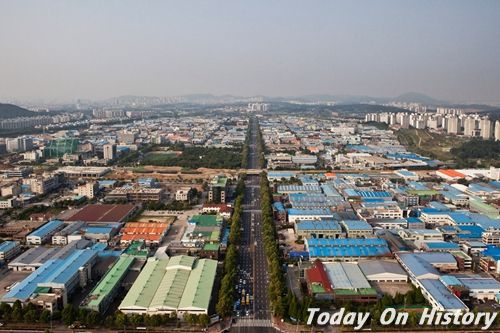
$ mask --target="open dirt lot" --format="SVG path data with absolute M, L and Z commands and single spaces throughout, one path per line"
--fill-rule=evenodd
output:
M 374 282 L 370 282 L 371 285 L 379 292 L 385 294 L 390 294 L 391 296 L 395 296 L 398 292 L 401 294 L 405 294 L 410 291 L 412 290 L 411 284 L 410 283 L 394 282 L 386 282 L 380 283 Z

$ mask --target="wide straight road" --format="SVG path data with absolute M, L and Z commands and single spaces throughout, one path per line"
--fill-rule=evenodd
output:
M 268 293 L 268 266 L 263 243 L 262 221 L 260 199 L 260 175 L 247 175 L 245 185 L 245 189 L 243 206 L 242 237 L 240 249 L 240 268 L 239 279 L 249 276 L 249 280 L 246 284 L 250 283 L 248 290 L 252 291 L 253 301 L 248 308 L 250 316 L 240 316 L 232 329 L 233 332 L 265 332 L 277 332 L 271 326 L 271 316 Z M 248 169 L 259 169 L 259 164 L 260 148 L 257 144 L 257 134 L 258 128 L 256 119 L 251 118 L 250 127 L 249 154 Z

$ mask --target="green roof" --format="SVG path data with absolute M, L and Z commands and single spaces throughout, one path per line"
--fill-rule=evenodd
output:
M 150 258 L 120 305 L 119 309 L 126 311 L 128 309 L 141 309 L 145 312 L 163 311 L 175 311 L 182 308 L 188 310 L 194 308 L 208 311 L 208 306 L 216 274 L 217 265 L 217 261 L 208 259 L 196 260 L 196 258 L 182 255 L 160 260 L 154 258 Z
M 408 190 L 407 193 L 412 195 L 423 196 L 431 196 L 438 195 L 439 193 L 438 191 L 434 190 Z
M 377 291 L 373 288 L 360 288 L 358 289 L 335 289 L 334 291 L 336 295 L 377 295 Z
M 215 187 L 226 187 L 228 179 L 226 176 L 222 176 L 220 175 L 215 177 L 213 177 L 215 178 L 211 181 L 210 186 Z
M 219 244 L 210 244 L 206 243 L 208 244 L 204 244 L 203 249 L 205 251 L 218 251 L 219 247 Z
M 126 254 L 131 255 L 135 257 L 138 257 L 147 258 L 147 257 L 149 253 L 148 249 L 145 247 L 145 243 L 141 240 L 137 240 L 132 242 L 124 252 Z
M 179 309 L 208 309 L 209 304 L 217 268 L 217 261 L 208 259 L 202 259 L 197 262 L 195 267 L 192 271 L 187 282 L 186 288 L 179 305 Z
M 311 287 L 313 294 L 320 293 L 324 293 L 325 291 L 324 287 L 322 285 L 315 283 L 311 284 Z
M 184 255 L 181 255 L 177 256 L 171 257 L 169 262 L 167 265 L 167 269 L 168 269 L 175 266 L 182 266 L 185 268 L 190 270 L 195 262 L 195 258 L 190 256 Z
M 38 287 L 36 288 L 34 293 L 37 294 L 49 293 L 51 290 L 51 288 L 49 287 Z
M 121 282 L 126 275 L 135 258 L 132 256 L 126 255 L 122 255 L 113 266 L 104 276 L 94 288 L 88 296 L 88 302 L 85 307 L 95 311 L 106 311 L 102 308 L 103 301 L 108 300 L 108 297 L 113 297 L 113 294 L 119 286 Z
M 130 307 L 147 309 L 149 306 L 160 284 L 165 272 L 166 266 L 168 263 L 168 259 L 162 260 L 158 260 L 151 258 L 148 261 L 141 272 L 122 302 L 119 308 L 128 308 Z
M 484 202 L 484 201 L 477 197 L 471 196 L 469 199 L 469 203 L 470 207 L 487 216 L 492 219 L 496 219 L 500 218 L 500 214 L 499 214 L 497 209 L 494 207 Z
M 223 219 L 220 215 L 203 215 L 199 214 L 201 215 L 194 215 L 190 220 L 191 223 L 195 223 L 197 226 L 202 227 L 214 227 L 218 226 L 222 223 Z

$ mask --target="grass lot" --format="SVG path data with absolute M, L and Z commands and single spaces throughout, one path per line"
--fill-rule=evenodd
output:
M 401 129 L 396 132 L 397 137 L 401 144 L 405 145 L 408 149 L 410 151 L 424 156 L 443 161 L 453 161 L 454 157 L 450 150 L 459 147 L 465 140 L 462 138 L 454 136 L 449 136 L 430 132 L 426 130 L 410 129 Z
M 190 172 L 191 169 L 195 169 L 203 167 L 208 168 L 220 168 L 235 169 L 241 167 L 241 151 L 238 149 L 216 148 L 195 147 L 185 147 L 180 151 L 160 152 L 156 151 L 147 153 L 142 162 L 143 165 L 164 166 L 179 166 L 185 168 L 183 172 Z

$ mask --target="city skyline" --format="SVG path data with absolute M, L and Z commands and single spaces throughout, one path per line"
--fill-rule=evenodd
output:
M 0 39 L 6 47 L 0 56 L 0 99 L 67 101 L 82 99 L 100 100 L 125 95 L 172 97 L 196 93 L 244 96 L 299 96 L 319 94 L 391 97 L 414 91 L 454 103 L 500 103 L 498 93 L 500 86 L 500 24 L 495 16 L 500 7 L 496 1 L 472 2 L 455 1 L 433 2 L 404 2 L 388 1 L 373 3 L 347 2 L 343 1 L 306 3 L 295 2 L 251 3 L 221 1 L 216 3 L 152 2 L 87 2 L 83 4 L 58 1 L 16 2 L 1 1 L 0 6 Z

